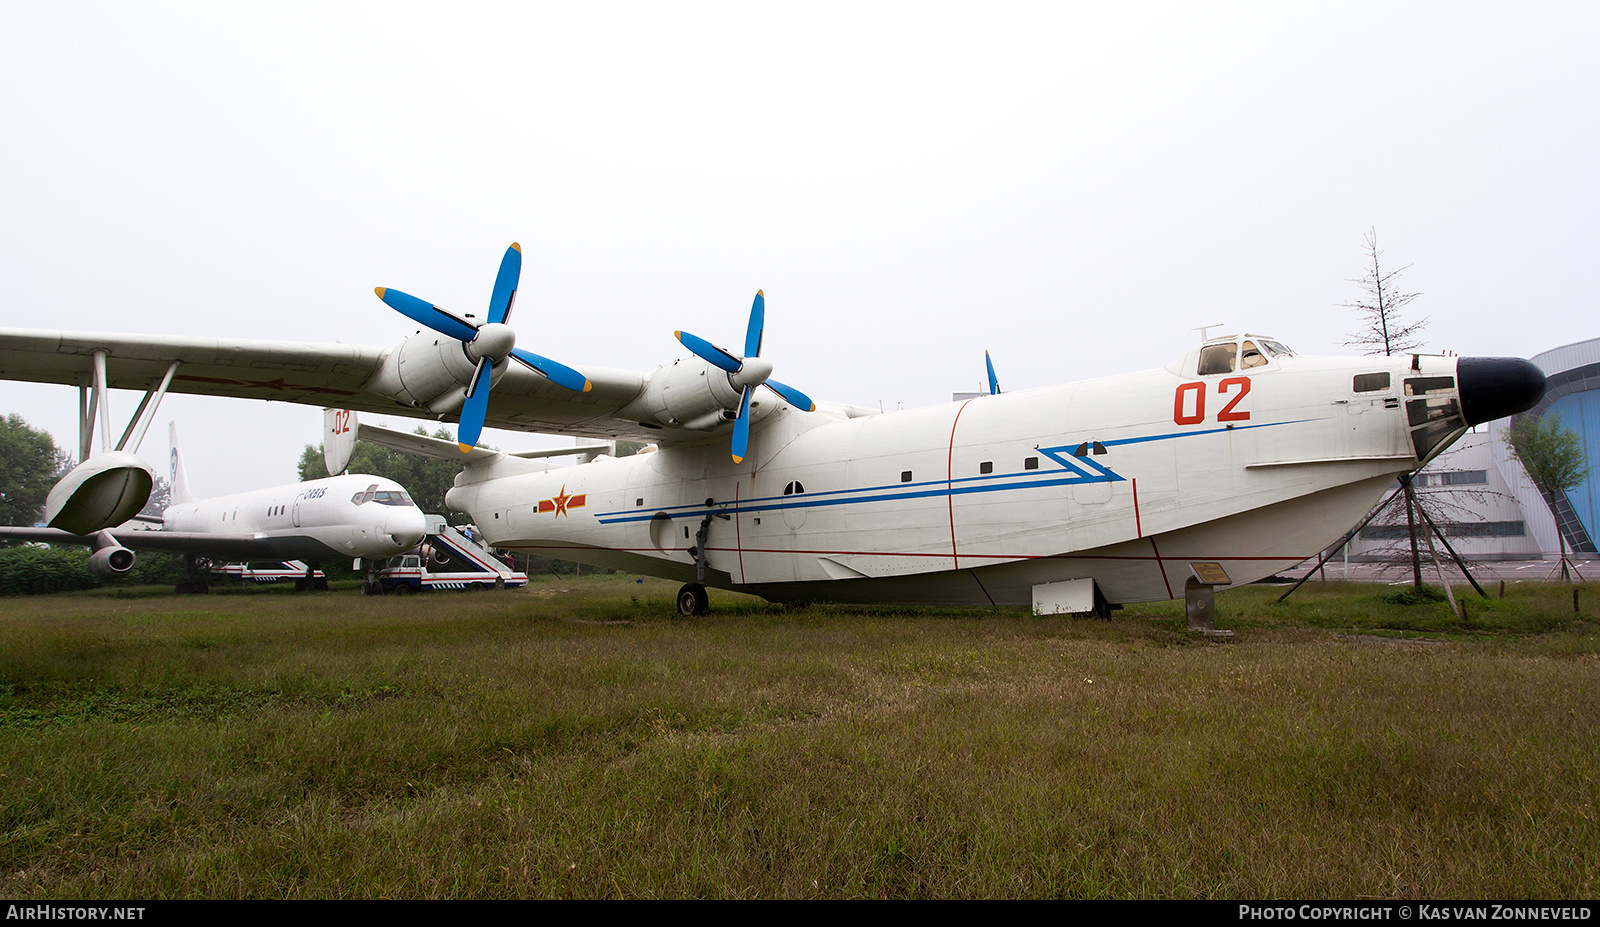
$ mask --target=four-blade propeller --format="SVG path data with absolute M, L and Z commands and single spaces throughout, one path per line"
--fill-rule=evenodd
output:
M 739 411 L 735 423 L 731 451 L 734 462 L 742 462 L 748 449 L 751 394 L 756 386 L 765 385 L 791 404 L 805 411 L 815 411 L 815 404 L 803 392 L 770 379 L 772 364 L 759 358 L 764 326 L 764 294 L 759 290 L 753 302 L 742 357 L 687 332 L 675 332 L 677 339 L 696 355 L 728 373 L 730 383 L 742 392 Z
M 592 386 L 583 374 L 558 362 L 515 347 L 515 333 L 507 323 L 514 303 L 520 276 L 522 257 L 520 245 L 514 242 L 505 253 L 498 272 L 490 304 L 488 322 L 477 325 L 416 297 L 391 288 L 376 287 L 376 295 L 389 306 L 430 329 L 463 342 L 468 356 L 478 364 L 466 391 L 466 399 L 459 416 L 458 445 L 463 453 L 469 452 L 480 436 L 486 416 L 493 367 L 513 358 L 557 384 L 577 392 L 587 392 Z

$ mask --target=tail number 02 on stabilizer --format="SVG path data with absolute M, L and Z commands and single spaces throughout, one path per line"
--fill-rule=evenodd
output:
M 1205 403 L 1206 383 L 1197 381 L 1182 384 L 1176 388 L 1174 403 L 1174 422 L 1180 425 L 1198 424 L 1205 420 Z M 1227 377 L 1217 382 L 1217 392 L 1225 397 L 1232 389 L 1237 388 L 1237 392 L 1218 412 L 1215 419 L 1220 422 L 1248 421 L 1251 412 L 1234 408 L 1250 393 L 1251 382 L 1249 377 Z

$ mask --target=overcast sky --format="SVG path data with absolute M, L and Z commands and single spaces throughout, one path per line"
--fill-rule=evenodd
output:
M 458 311 L 482 311 L 503 249 L 520 240 L 526 257 L 515 321 L 521 347 L 573 364 L 649 369 L 683 355 L 674 329 L 737 345 L 756 289 L 767 292 L 766 356 L 780 379 L 817 397 L 886 408 L 928 405 L 983 386 L 986 348 L 1007 391 L 1163 365 L 1186 351 L 1205 324 L 1270 333 L 1302 353 L 1347 353 L 1369 227 L 1409 292 L 1429 350 L 1525 356 L 1598 335 L 1593 300 L 1600 208 L 1600 3 L 993 3 L 100 3 L 0 1 L 0 326 L 394 344 L 416 327 L 378 302 L 373 286 L 394 286 Z M 167 419 L 178 421 L 195 491 L 208 496 L 293 481 L 301 448 L 320 439 L 321 413 L 314 407 L 169 396 L 143 453 L 163 461 Z M 16 411 L 75 450 L 76 389 L 0 383 L 0 414 Z M 513 450 L 552 442 L 490 429 L 486 442 Z M 139 397 L 119 392 L 112 405 L 118 431 Z

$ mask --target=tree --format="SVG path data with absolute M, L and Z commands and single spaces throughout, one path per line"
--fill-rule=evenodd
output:
M 139 515 L 144 516 L 152 516 L 159 519 L 171 504 L 171 484 L 164 478 L 157 474 L 146 505 L 140 510 Z
M 1402 310 L 1421 294 L 1401 292 L 1398 288 L 1397 278 L 1412 265 L 1385 272 L 1381 264 L 1381 252 L 1377 245 L 1375 228 L 1370 228 L 1364 240 L 1371 265 L 1362 278 L 1351 278 L 1363 291 L 1360 299 L 1343 305 L 1356 311 L 1365 324 L 1365 329 L 1351 335 L 1347 345 L 1362 348 L 1364 353 L 1390 355 L 1414 350 L 1422 345 L 1416 334 L 1428 323 L 1426 318 L 1407 324 L 1401 318 Z M 1419 500 L 1412 484 L 1411 474 L 1400 476 L 1410 554 L 1409 559 L 1415 588 L 1422 588 L 1421 551 L 1418 541 L 1419 521 L 1426 521 L 1421 516 Z
M 58 448 L 48 432 L 32 428 L 15 412 L 0 421 L 0 523 L 10 526 L 32 526 L 41 518 L 47 495 L 57 480 L 71 468 L 73 461 L 69 453 Z
M 1416 334 L 1429 323 L 1427 317 L 1408 324 L 1402 321 L 1401 311 L 1421 294 L 1398 292 L 1397 278 L 1412 265 L 1385 272 L 1381 266 L 1381 252 L 1377 245 L 1375 229 L 1369 229 L 1365 241 L 1371 265 L 1363 277 L 1349 280 L 1361 286 L 1363 294 L 1359 300 L 1342 305 L 1356 310 L 1367 326 L 1361 331 L 1352 335 L 1345 345 L 1363 348 L 1365 353 L 1390 355 L 1415 350 L 1422 345 Z
M 1556 495 L 1577 487 L 1587 479 L 1589 472 L 1586 454 L 1579 437 L 1574 431 L 1563 426 L 1560 415 L 1537 416 L 1518 415 L 1504 434 L 1504 441 L 1521 462 L 1528 475 L 1554 512 Z M 1558 542 L 1560 546 L 1560 561 L 1563 578 L 1570 580 L 1569 567 L 1564 536 L 1558 524 Z

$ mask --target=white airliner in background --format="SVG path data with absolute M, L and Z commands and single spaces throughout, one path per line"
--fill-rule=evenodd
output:
M 176 428 L 171 429 L 171 503 L 163 514 L 159 531 L 127 525 L 82 536 L 57 529 L 0 527 L 0 537 L 89 546 L 95 551 L 89 565 L 98 575 L 116 575 L 132 569 L 137 549 L 181 553 L 216 561 L 301 560 L 313 564 L 340 559 L 380 561 L 417 546 L 426 532 L 424 515 L 398 483 L 381 477 L 360 474 L 344 475 L 207 499 L 195 499 L 190 492 L 178 447 Z

